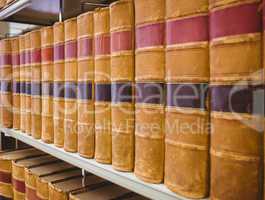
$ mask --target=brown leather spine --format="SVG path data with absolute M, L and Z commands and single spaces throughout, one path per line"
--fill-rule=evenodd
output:
M 135 172 L 136 176 L 145 181 L 153 183 L 159 183 L 163 181 L 164 171 L 164 119 L 165 115 L 163 98 L 164 94 L 165 61 L 164 34 L 165 1 L 166 0 L 151 1 L 153 0 L 135 0 L 136 47 L 135 58 L 135 66 L 136 94 L 139 93 L 139 98 L 146 93 L 147 96 L 139 100 L 136 99 L 135 112 Z M 153 101 L 153 94 L 147 94 L 143 89 L 149 90 L 150 87 L 151 92 L 155 90 L 158 94 L 154 95 L 158 97 L 159 101 Z
M 95 59 L 95 88 L 98 84 L 98 90 L 95 89 L 95 158 L 97 162 L 105 163 L 110 164 L 112 160 L 112 153 L 111 130 L 111 104 L 109 96 L 110 84 L 110 43 L 109 39 L 110 35 L 109 8 L 104 8 L 95 10 L 94 15 L 94 21 Z M 102 88 L 106 89 L 107 93 L 102 90 Z M 97 101 L 97 94 L 99 97 Z
M 41 51 L 42 49 L 41 56 L 41 71 L 42 93 L 42 135 L 41 133 L 42 138 L 41 138 L 44 142 L 49 143 L 53 143 L 54 141 L 54 137 L 53 116 L 53 62 L 53 27 L 49 26 L 51 27 L 45 27 L 41 29 Z
M 93 31 L 94 31 L 93 12 L 88 12 L 78 16 L 77 21 L 78 47 L 78 89 L 77 93 L 78 123 L 78 151 L 81 156 L 88 158 L 93 158 L 95 151 L 95 132 L 94 125 L 95 127 L 94 112 L 94 64 Z
M 26 106 L 25 89 L 25 35 L 20 35 L 22 36 L 19 36 L 19 48 L 20 65 L 19 69 L 20 79 L 20 115 L 21 117 L 20 126 L 21 124 L 20 129 L 23 133 L 24 132 L 26 131 L 26 117 L 25 112 Z
M 210 49 L 211 90 L 211 107 L 212 111 L 211 116 L 212 125 L 211 130 L 211 199 L 228 200 L 255 199 L 261 199 L 262 155 L 262 145 L 263 131 L 260 126 L 264 125 L 263 117 L 256 113 L 253 106 L 257 106 L 257 102 L 251 100 L 254 96 L 255 88 L 258 88 L 262 81 L 261 30 L 261 14 L 259 11 L 259 1 L 228 0 L 226 1 L 211 1 L 210 20 L 210 34 L 211 38 Z M 248 94 L 250 98 L 243 97 Z M 242 91 L 242 87 L 245 87 L 244 91 Z M 218 91 L 227 91 L 221 93 Z M 244 13 L 248 13 L 247 17 Z
M 25 109 L 25 113 L 26 131 L 25 129 L 26 134 L 31 135 L 31 124 L 32 126 L 31 119 L 31 49 L 30 33 L 26 33 L 25 36 L 25 76 L 24 74 L 26 89 L 25 99 L 26 105 Z
M 41 123 L 41 107 L 42 109 L 41 102 L 41 31 L 39 30 L 35 30 L 30 33 L 31 51 L 31 132 L 32 136 L 36 139 L 40 139 L 41 137 L 41 132 L 42 128 Z
M 19 55 L 19 38 L 17 37 L 11 39 L 11 46 L 12 52 L 11 56 L 12 64 L 12 86 L 13 104 L 13 128 L 19 130 L 20 128 L 20 74 Z
M 0 51 L 1 67 L 0 72 L 1 88 L 1 92 L 0 115 L 1 119 L 0 120 L 3 127 L 11 128 L 13 124 L 13 120 L 12 101 L 12 92 L 11 87 L 12 75 L 11 48 L 11 43 L 10 39 L 5 39 L 0 41 Z
M 209 71 L 208 22 L 208 0 L 196 0 L 190 1 L 166 0 L 166 71 L 167 93 L 167 100 L 165 128 L 166 137 L 165 144 L 165 184 L 170 190 L 189 198 L 203 198 L 208 196 L 209 186 L 209 130 L 207 126 L 209 126 L 209 111 L 204 106 L 207 101 L 206 95 L 209 78 Z M 181 89 L 185 87 L 188 90 L 193 90 L 197 94 L 199 99 L 202 99 L 199 106 L 187 104 L 187 101 L 192 101 L 192 98 L 187 97 L 185 93 L 181 93 Z M 173 102 L 168 99 L 183 98 L 183 101 Z M 193 36 L 194 32 L 200 33 Z M 190 128 L 184 129 L 185 125 Z
M 111 115 L 112 123 L 112 166 L 116 169 L 122 171 L 133 171 L 134 167 L 134 102 L 132 97 L 133 95 L 134 71 L 134 8 L 133 1 L 129 0 L 121 0 L 110 5 L 110 21 L 111 43 L 111 70 L 112 92 L 112 105 L 111 109 L 112 117 Z M 128 95 L 129 99 L 125 101 L 122 100 L 126 87 L 130 90 Z M 120 90 L 119 86 L 125 88 Z
M 72 18 L 64 21 L 65 33 L 65 85 L 66 83 L 65 90 L 65 107 L 64 130 L 64 150 L 71 152 L 77 152 L 78 147 L 77 146 L 77 103 L 76 99 L 77 93 L 77 72 L 78 74 L 77 65 L 77 22 L 76 18 Z
M 64 70 L 64 23 L 60 22 L 56 22 L 53 27 L 54 33 L 53 37 L 54 37 L 54 86 L 53 109 L 54 131 L 54 144 L 58 147 L 63 147 L 64 145 Z M 56 96 L 55 86 L 56 84 L 60 85 L 58 93 L 62 93 L 60 97 L 60 95 Z

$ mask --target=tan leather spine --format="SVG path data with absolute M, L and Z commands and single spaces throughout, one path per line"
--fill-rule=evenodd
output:
M 133 171 L 134 167 L 134 101 L 132 97 L 133 95 L 134 71 L 134 5 L 132 0 L 121 0 L 110 4 L 110 21 L 111 43 L 111 80 L 113 86 L 119 86 L 130 89 L 129 96 L 130 100 L 124 101 L 121 100 L 124 94 L 123 89 L 117 91 L 112 89 L 112 96 L 117 96 L 118 100 L 113 100 L 111 109 L 112 117 L 111 115 L 112 123 L 112 166 L 116 169 L 122 171 Z
M 110 29 L 110 23 L 109 8 L 103 8 L 95 10 L 94 15 L 94 24 L 95 54 L 95 87 L 97 87 L 96 85 L 105 85 L 109 91 L 110 87 L 110 47 L 109 39 Z M 107 101 L 101 100 L 103 101 L 98 101 L 95 98 L 95 157 L 96 161 L 101 163 L 110 164 L 112 160 L 112 153 L 111 130 L 111 105 L 109 97 Z M 97 92 L 101 92 L 95 90 L 95 96 L 97 96 Z
M 149 0 L 135 0 L 135 14 L 136 36 L 135 67 L 136 94 L 146 93 L 140 89 L 141 84 L 144 90 L 145 89 L 154 87 L 156 92 L 158 89 L 159 102 L 148 102 L 148 99 L 153 99 L 153 94 L 149 97 L 144 98 L 141 102 L 136 99 L 135 112 L 135 175 L 146 182 L 155 183 L 160 183 L 163 181 L 164 171 L 164 136 L 164 120 L 165 116 L 163 95 L 164 95 L 165 61 L 164 30 L 165 4 L 165 0 L 159 0 L 155 1 Z M 148 30 L 152 31 L 152 34 L 150 35 Z
M 94 59 L 93 36 L 94 28 L 93 16 L 93 12 L 87 12 L 77 17 L 77 23 L 78 45 L 78 87 L 78 97 L 77 101 L 78 113 L 78 151 L 81 156 L 88 158 L 93 158 L 95 151 L 95 133 L 94 104 Z
M 12 92 L 13 96 L 13 128 L 19 130 L 20 128 L 20 86 L 20 74 L 19 55 L 19 38 L 17 37 L 11 39 L 11 45 L 12 53 L 11 57 L 12 63 L 12 80 L 13 84 L 12 88 L 13 88 Z
M 42 60 L 41 65 L 41 71 L 42 93 L 42 138 L 41 138 L 44 142 L 49 143 L 53 143 L 54 141 L 54 137 L 53 116 L 53 95 L 52 97 L 53 91 L 53 55 L 54 57 L 53 50 L 53 28 L 54 27 L 50 26 L 49 27 L 45 27 L 41 29 L 41 47 L 42 51 L 41 56 Z
M 32 126 L 31 119 L 31 48 L 30 33 L 26 33 L 25 36 L 25 77 L 26 90 L 25 99 L 26 105 L 25 109 L 25 113 L 26 131 L 25 129 L 26 134 L 31 135 L 31 124 Z
M 262 83 L 262 54 L 261 27 L 260 20 L 262 19 L 259 12 L 260 1 L 254 0 L 220 0 L 216 1 L 210 1 L 210 21 L 213 21 L 211 28 L 211 35 L 216 36 L 211 38 L 210 49 L 211 86 L 215 91 L 219 88 L 232 88 L 228 97 L 221 95 L 216 92 L 212 92 L 211 133 L 211 198 L 222 200 L 261 199 L 262 194 L 261 189 L 262 164 L 263 132 L 260 128 L 264 125 L 263 116 L 253 110 L 253 105 L 258 106 L 258 102 L 242 97 L 249 91 L 252 99 L 257 89 Z M 237 90 L 242 86 L 248 88 L 240 96 L 239 101 L 241 105 L 241 109 L 235 109 L 239 104 L 232 101 L 238 96 Z M 231 104 L 229 109 L 214 109 L 220 105 L 226 105 L 226 101 Z M 229 13 L 230 19 L 227 18 L 226 12 Z M 239 25 L 238 20 L 245 21 Z M 241 13 L 248 13 L 247 17 Z M 214 24 L 221 24 L 217 28 Z M 240 26 L 232 26 L 236 24 Z M 229 25 L 230 29 L 226 29 Z
M 77 152 L 78 147 L 77 146 L 77 103 L 76 99 L 77 93 L 77 72 L 78 74 L 77 65 L 77 22 L 76 18 L 72 18 L 64 21 L 65 33 L 65 83 L 70 85 L 65 88 L 65 107 L 64 130 L 64 150 L 70 152 Z M 68 95 L 73 94 L 73 97 Z
M 0 51 L 1 61 L 2 61 L 0 74 L 1 86 L 1 98 L 0 109 L 1 125 L 4 127 L 11 128 L 13 124 L 13 120 L 12 101 L 12 92 L 11 88 L 12 74 L 11 52 L 11 43 L 10 39 L 4 39 L 0 41 Z
M 53 28 L 54 34 L 53 33 L 54 41 L 54 85 L 55 87 L 55 84 L 59 84 L 61 87 L 62 96 L 60 97 L 55 97 L 54 95 L 53 102 L 53 109 L 54 131 L 54 144 L 58 147 L 63 147 L 64 143 L 64 70 L 64 23 L 62 22 L 58 22 L 54 24 Z M 63 56 L 56 58 L 56 54 L 60 55 L 60 49 L 62 49 L 63 53 L 62 52 Z M 55 93 L 56 92 L 54 87 L 54 92 Z
M 19 41 L 20 65 L 19 69 L 20 79 L 20 106 L 21 104 L 20 113 L 21 118 L 20 125 L 21 125 L 20 128 L 21 131 L 24 132 L 26 131 L 26 117 L 25 113 L 26 107 L 25 88 L 25 35 L 21 35 L 20 37 L 19 35 Z
M 196 0 L 190 1 L 166 0 L 166 31 L 167 35 L 166 46 L 166 65 L 167 99 L 176 97 L 183 98 L 184 107 L 180 101 L 173 104 L 168 100 L 166 109 L 165 128 L 166 137 L 165 144 L 165 185 L 171 190 L 179 194 L 189 198 L 203 198 L 208 196 L 209 192 L 209 144 L 210 140 L 209 131 L 209 109 L 203 106 L 208 102 L 205 96 L 207 91 L 210 73 L 209 67 L 208 22 L 208 0 Z M 187 101 L 194 101 L 179 91 L 184 87 L 190 90 L 194 89 L 196 93 L 202 101 L 200 105 L 196 106 L 194 102 L 192 105 L 187 105 Z M 192 24 L 196 29 L 188 29 L 184 27 Z M 196 37 L 190 33 L 199 31 Z M 182 29 L 183 33 L 179 34 L 178 29 Z M 185 125 L 190 128 L 184 129 Z M 175 86 L 173 90 L 169 88 Z
M 41 123 L 41 112 L 42 108 L 41 103 L 41 31 L 39 30 L 35 30 L 30 33 L 31 51 L 31 132 L 32 136 L 36 139 L 41 139 L 41 132 L 42 128 Z

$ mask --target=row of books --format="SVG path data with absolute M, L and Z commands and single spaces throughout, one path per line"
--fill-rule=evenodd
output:
M 188 1 L 176 0 L 121 0 L 113 3 L 108 7 L 85 13 L 73 18 L 25 34 L 18 37 L 0 40 L 0 64 L 1 94 L 0 119 L 3 126 L 12 127 L 61 148 L 68 152 L 78 152 L 81 156 L 94 159 L 98 162 L 112 165 L 116 170 L 134 173 L 141 180 L 151 183 L 163 183 L 174 192 L 190 198 L 202 198 L 210 195 L 214 199 L 224 200 L 245 199 L 258 199 L 262 196 L 263 174 L 263 132 L 264 118 L 261 98 L 257 100 L 257 94 L 263 91 L 262 40 L 263 31 L 261 5 L 261 0 L 192 0 Z
M 24 199 L 33 200 L 37 199 L 42 200 L 63 200 L 67 199 L 74 200 L 80 200 L 99 199 L 97 200 L 113 199 L 144 200 L 145 198 L 119 186 L 113 184 L 103 179 L 91 174 L 87 174 L 83 175 L 81 170 L 69 164 L 59 160 L 38 150 L 30 148 L 12 151 L 2 152 L 0 154 L 0 198 L 7 200 L 11 199 L 16 200 L 20 200 Z

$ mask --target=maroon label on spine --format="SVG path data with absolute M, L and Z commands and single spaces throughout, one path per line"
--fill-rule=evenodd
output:
M 110 36 L 108 35 L 100 35 L 95 37 L 95 55 L 106 55 L 110 54 Z
M 11 179 L 12 181 L 11 174 L 12 173 L 8 173 L 6 172 L 0 171 L 0 182 L 8 184 L 11 184 Z
M 11 65 L 12 63 L 12 56 L 9 54 L 3 54 L 5 55 L 0 55 L 0 66 Z
M 41 58 L 42 62 L 52 62 L 53 60 L 54 55 L 53 54 L 53 47 L 44 47 L 46 48 L 42 48 L 41 53 Z
M 38 195 L 37 197 L 36 190 L 34 189 L 32 189 L 28 187 L 26 187 L 26 198 L 29 200 L 39 200 Z
M 58 44 L 57 43 L 54 47 L 54 61 L 59 61 L 64 60 L 65 56 L 64 49 L 64 44 L 62 43 Z
M 258 114 L 263 114 L 263 108 L 259 107 L 262 106 L 264 99 L 263 94 L 263 90 L 262 86 L 242 85 L 220 85 L 218 86 L 211 86 L 210 90 L 211 92 L 211 107 L 212 111 L 239 113 Z
M 128 102 L 131 103 L 133 98 L 132 93 L 133 90 L 131 89 L 133 88 L 132 83 L 128 82 L 126 84 L 126 82 L 124 83 L 112 83 L 111 86 L 111 93 L 112 103 Z
M 77 58 L 77 41 L 69 41 L 65 43 L 65 59 L 70 59 Z
M 111 33 L 111 52 L 115 52 L 128 50 L 132 50 L 133 44 L 132 36 L 132 32 L 130 31 L 122 31 L 120 32 L 115 32 Z
M 142 26 L 136 28 L 136 48 L 143 48 L 148 47 L 159 46 L 164 45 L 165 39 L 165 24 L 163 23 L 156 23 L 158 24 L 154 24 Z
M 25 53 L 25 64 L 31 64 L 31 54 L 30 50 L 26 50 Z
M 32 64 L 37 63 L 41 63 L 41 49 L 35 49 L 31 51 L 31 63 L 34 63 Z
M 86 37 L 84 38 L 80 38 L 78 41 L 78 56 L 79 58 L 91 56 L 93 55 L 93 39 L 91 38 Z
M 25 63 L 25 51 L 21 51 L 23 52 L 20 52 L 20 65 L 24 65 Z
M 171 21 L 168 21 L 166 25 L 166 35 L 167 33 L 166 39 L 167 45 L 177 44 L 182 43 L 195 42 L 204 41 L 208 41 L 209 37 L 208 20 L 208 15 L 206 16 L 201 16 Z
M 215 11 L 210 13 L 210 35 L 211 39 L 227 36 L 242 34 L 256 33 L 261 31 L 261 24 L 262 26 L 261 17 L 261 13 L 258 9 L 258 3 L 251 3 L 253 4 L 248 4 L 236 6 Z
M 201 84 L 173 84 L 169 83 L 171 84 L 167 84 L 167 106 L 179 107 L 192 108 L 206 109 L 206 102 L 208 91 L 208 84 L 203 83 Z
M 12 54 L 12 63 L 13 67 L 18 66 L 19 66 L 20 62 L 20 57 L 19 53 L 15 53 L 17 54 Z
M 95 86 L 95 101 L 98 102 L 102 101 L 103 102 L 110 102 L 111 100 L 111 84 L 105 83 L 96 83 Z
M 158 83 L 152 82 L 154 83 L 136 83 L 136 102 L 138 103 L 157 104 L 164 104 L 165 102 L 165 88 L 163 83 Z
M 25 183 L 26 182 L 17 180 L 14 178 L 13 177 L 12 182 L 13 186 L 15 190 L 21 193 L 25 193 Z

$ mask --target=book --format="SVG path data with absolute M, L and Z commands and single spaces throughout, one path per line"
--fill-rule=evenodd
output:
M 78 53 L 78 69 L 77 98 L 78 120 L 77 124 L 78 132 L 78 153 L 82 156 L 88 158 L 93 158 L 95 151 L 95 132 L 94 109 L 94 58 L 93 41 L 94 27 L 93 16 L 93 12 L 87 12 L 82 14 L 77 17 L 77 21 Z
M 78 72 L 77 65 L 77 22 L 76 18 L 72 18 L 65 21 L 64 20 L 65 36 L 65 93 L 65 100 L 64 105 L 65 109 L 64 116 L 64 150 L 71 152 L 77 152 L 78 148 L 77 141 L 77 77 Z
M 167 95 L 165 125 L 165 185 L 172 191 L 188 198 L 203 198 L 209 196 L 209 176 L 210 172 L 209 145 L 210 141 L 209 128 L 209 107 L 207 104 L 209 99 L 208 86 L 210 73 L 209 66 L 209 47 L 208 42 L 209 38 L 208 1 L 192 1 L 186 2 L 182 1 L 166 0 L 166 81 Z
M 134 167 L 134 97 L 133 99 L 134 91 L 134 38 L 134 10 L 133 1 L 129 0 L 121 0 L 110 4 L 110 20 L 111 54 L 111 85 L 112 105 L 111 109 L 112 131 L 112 166 L 116 169 L 122 171 L 133 171 Z
M 25 63 L 24 70 L 25 88 L 25 115 L 26 131 L 25 129 L 26 134 L 31 135 L 31 125 L 32 127 L 31 118 L 31 74 L 31 47 L 30 32 L 29 32 L 25 34 Z
M 53 65 L 53 60 L 54 56 L 53 51 L 53 28 L 54 27 L 50 26 L 49 27 L 45 27 L 41 29 L 41 68 L 42 98 L 42 125 L 41 138 L 44 142 L 49 143 L 53 143 L 54 141 L 54 137 L 53 116 Z
M 164 84 L 165 80 L 165 46 L 164 42 L 165 36 L 165 27 L 164 23 L 165 13 L 165 0 L 152 1 L 150 0 L 135 0 L 135 35 L 136 39 L 135 62 L 136 99 L 135 106 L 135 168 L 134 172 L 137 177 L 144 181 L 152 183 L 160 183 L 163 181 L 164 173 L 164 158 L 165 148 L 164 141 L 165 135 L 164 131 L 165 115 L 165 100 L 164 96 L 165 90 Z
M 100 163 L 111 164 L 112 158 L 112 151 L 111 128 L 111 94 L 110 55 L 110 21 L 109 8 L 102 8 L 100 9 L 96 9 L 94 13 L 94 36 L 95 58 L 95 160 Z

